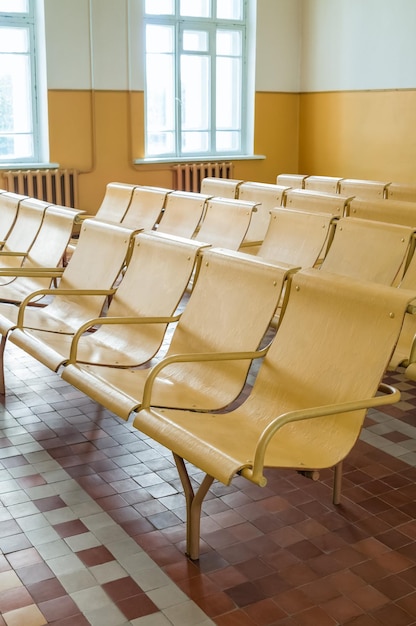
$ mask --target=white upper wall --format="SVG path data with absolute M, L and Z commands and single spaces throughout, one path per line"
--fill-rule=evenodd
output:
M 300 88 L 301 10 L 301 0 L 257 0 L 256 68 L 256 76 L 255 85 L 256 91 L 287 92 L 298 92 Z
M 301 78 L 300 87 L 303 92 L 321 91 L 416 88 L 416 0 L 302 0 L 302 27 Z

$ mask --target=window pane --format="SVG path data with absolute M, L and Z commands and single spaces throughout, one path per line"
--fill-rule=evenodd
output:
M 217 116 L 217 129 L 221 129 L 240 128 L 241 124 L 241 63 L 240 59 L 228 58 L 217 58 L 217 96 L 216 100 Z
M 145 0 L 145 13 L 149 14 L 158 15 L 174 15 L 174 0 Z
M 203 31 L 191 30 L 185 30 L 183 33 L 183 49 L 187 51 L 193 51 L 206 52 L 208 51 L 209 41 L 208 33 Z
M 13 158 L 30 156 L 33 150 L 32 125 L 30 82 L 30 69 L 28 56 L 23 56 L 0 54 L 0 61 L 0 155 L 4 158 Z
M 241 131 L 228 132 L 230 131 L 218 131 L 216 134 L 216 148 L 218 152 L 232 152 L 241 150 Z
M 174 49 L 174 33 L 173 28 L 169 26 L 147 25 L 146 30 L 146 53 L 173 53 Z
M 210 60 L 208 56 L 181 55 L 181 120 L 183 131 L 192 130 L 207 130 L 209 126 L 209 120 L 210 112 L 209 108 L 210 76 Z
M 242 52 L 242 40 L 240 31 L 235 31 L 219 30 L 217 33 L 217 55 L 237 56 L 241 56 Z
M 11 13 L 28 13 L 29 9 L 28 0 L 0 0 L 0 12 Z
M 210 0 L 180 0 L 180 16 L 204 17 L 206 18 L 211 16 L 210 7 L 211 9 L 211 4 Z
M 28 33 L 27 29 L 21 28 L 0 28 L 0 53 L 9 52 L 24 53 L 28 53 Z
M 221 19 L 226 19 L 243 20 L 243 0 L 217 0 L 217 17 Z
M 182 139 L 182 143 L 181 147 L 182 153 L 199 153 L 197 154 L 206 153 L 210 150 L 209 149 L 210 134 L 207 132 L 183 132 L 181 137 Z

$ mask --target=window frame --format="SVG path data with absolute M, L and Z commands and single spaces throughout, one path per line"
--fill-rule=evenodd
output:
M 32 154 L 25 156 L 17 155 L 13 158 L 3 158 L 0 154 L 0 168 L 15 167 L 21 164 L 27 166 L 44 164 L 48 159 L 47 107 L 46 68 L 45 40 L 44 35 L 44 11 L 43 0 L 28 0 L 28 11 L 24 13 L 20 12 L 0 11 L 0 26 L 28 29 L 28 50 L 30 85 L 28 91 L 31 95 L 30 111 L 31 117 L 31 126 L 29 131 L 32 136 Z
M 144 66 L 143 70 L 145 96 L 144 101 L 144 146 L 145 154 L 144 161 L 171 161 L 204 160 L 230 158 L 236 159 L 253 156 L 254 93 L 253 67 L 254 63 L 251 54 L 253 47 L 250 43 L 253 33 L 250 23 L 253 16 L 253 0 L 242 0 L 243 10 L 243 16 L 241 20 L 179 16 L 179 0 L 174 0 L 174 15 L 151 15 L 146 13 L 144 6 L 142 15 L 143 25 L 143 38 Z M 211 61 L 210 115 L 209 142 L 209 151 L 197 152 L 185 151 L 181 149 L 182 129 L 180 99 L 181 88 L 180 73 L 180 64 L 182 55 L 187 53 L 182 49 L 183 33 L 185 29 L 209 31 L 210 37 L 214 36 L 220 29 L 235 30 L 241 33 L 241 43 L 242 49 L 240 58 L 241 66 L 240 121 L 239 136 L 240 141 L 238 149 L 234 150 L 230 149 L 223 150 L 215 148 L 215 136 L 217 129 L 213 122 L 216 110 L 216 67 L 217 55 L 215 49 L 209 51 L 209 57 Z M 174 49 L 175 113 L 175 131 L 174 151 L 156 153 L 148 149 L 148 101 L 146 95 L 147 89 L 146 28 L 149 24 L 173 26 L 174 32 Z M 212 0 L 213 10 L 215 11 L 217 0 Z

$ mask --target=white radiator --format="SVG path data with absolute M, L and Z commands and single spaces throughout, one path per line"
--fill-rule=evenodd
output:
M 71 169 L 46 169 L 42 170 L 11 170 L 0 172 L 0 177 L 3 176 L 3 186 L 6 190 L 60 205 L 76 208 L 78 207 L 78 171 Z
M 173 166 L 173 189 L 177 190 L 186 191 L 199 192 L 202 179 L 207 177 L 226 178 L 228 179 L 233 177 L 233 162 L 216 162 L 214 163 L 182 163 Z

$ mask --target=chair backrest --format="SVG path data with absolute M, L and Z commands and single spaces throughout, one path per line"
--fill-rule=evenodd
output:
M 168 317 L 174 314 L 187 287 L 200 250 L 202 246 L 198 242 L 159 233 L 138 233 L 133 241 L 132 254 L 125 272 L 107 311 L 107 317 Z M 163 340 L 167 324 L 139 324 L 103 325 L 84 342 L 80 342 L 77 360 L 123 367 L 140 365 L 153 357 L 159 349 Z
M 321 265 L 321 269 L 329 272 L 388 285 L 393 285 L 400 281 L 407 263 L 409 255 L 413 252 L 414 242 L 414 229 L 410 227 L 350 217 L 344 217 L 337 222 L 331 245 Z
M 215 198 L 211 198 L 207 203 L 206 210 L 201 225 L 194 237 L 199 241 L 204 242 L 216 247 L 225 248 L 231 250 L 238 250 L 242 243 L 248 230 L 253 212 L 256 210 L 256 203 L 237 199 Z
M 248 181 L 242 183 L 238 189 L 238 199 L 257 203 L 257 210 L 253 214 L 251 219 L 249 228 L 245 237 L 243 244 L 259 243 L 263 240 L 269 224 L 270 218 L 270 210 L 283 204 L 284 193 L 290 188 L 282 185 Z
M 0 194 L 0 241 L 5 241 L 16 219 L 18 211 L 19 203 L 23 200 L 27 198 L 27 196 L 5 191 Z
M 342 179 L 340 177 L 328 176 L 316 175 L 312 175 L 305 178 L 304 183 L 304 188 L 308 190 L 318 191 L 322 191 L 330 193 L 338 193 L 339 184 Z
M 58 266 L 64 254 L 72 233 L 74 222 L 77 216 L 83 213 L 82 211 L 56 205 L 51 205 L 46 208 L 41 226 L 33 243 L 21 266 L 26 269 L 47 268 L 54 268 Z M 28 276 L 17 276 L 9 286 L 3 286 L 0 295 L 1 300 L 16 300 L 21 301 L 23 297 L 36 290 L 49 287 L 52 281 L 50 277 Z
M 27 253 L 34 241 L 40 228 L 46 208 L 50 205 L 50 203 L 32 198 L 26 198 L 19 203 L 19 207 L 16 219 L 3 247 L 3 251 L 20 252 Z M 21 264 L 22 259 L 20 259 L 17 265 Z M 0 266 L 3 264 L 0 259 Z
M 407 305 L 415 294 L 393 288 L 308 269 L 293 275 L 288 302 L 275 338 L 261 366 L 248 403 L 249 410 L 259 432 L 276 417 L 289 411 L 336 403 L 360 400 L 375 396 L 398 337 Z M 282 429 L 283 443 L 278 433 L 268 448 L 265 464 L 283 467 L 287 464 L 294 468 L 294 459 L 298 460 L 298 468 L 315 469 L 332 466 L 344 459 L 358 438 L 366 410 L 340 414 L 292 423 Z M 286 461 L 284 449 L 289 453 Z
M 324 254 L 328 243 L 332 238 L 335 225 L 334 217 L 328 213 L 309 212 L 284 208 L 271 209 L 269 225 L 266 235 L 257 255 L 268 260 L 289 263 L 304 268 L 314 266 Z
M 293 188 L 297 188 L 301 189 L 304 188 L 304 182 L 308 175 L 299 174 L 281 173 L 276 176 L 276 184 L 286 186 Z
M 386 222 L 399 224 L 416 227 L 416 201 L 414 202 L 400 200 L 372 199 L 367 199 L 353 198 L 348 205 L 348 215 L 352 217 Z
M 202 260 L 199 274 L 188 302 L 174 332 L 166 355 L 193 353 L 237 352 L 243 350 L 254 350 L 258 348 L 267 330 L 279 301 L 287 277 L 295 268 L 285 264 L 274 264 L 247 254 L 221 249 L 207 249 L 202 252 Z M 174 389 L 167 391 L 173 406 L 193 406 L 194 398 L 183 395 L 183 381 L 188 389 L 190 380 L 196 381 L 197 406 L 201 402 L 211 410 L 224 407 L 236 397 L 243 387 L 250 364 L 246 361 L 220 363 L 212 362 L 185 364 L 176 370 Z
M 119 275 L 128 253 L 133 231 L 121 225 L 103 222 L 94 218 L 89 218 L 82 223 L 79 240 L 77 245 L 60 279 L 59 289 L 84 290 L 106 290 L 111 289 Z M 99 316 L 106 301 L 107 295 L 80 295 L 76 293 L 67 295 L 57 293 L 52 302 L 41 309 L 31 310 L 26 309 L 24 325 L 29 327 L 58 332 L 71 332 L 86 321 Z
M 416 202 L 416 183 L 404 183 L 392 182 L 387 186 L 386 193 L 387 199 Z
M 98 209 L 95 217 L 101 220 L 117 223 L 121 222 L 129 206 L 132 196 L 133 191 L 136 185 L 116 182 L 107 183 L 105 194 L 101 204 Z
M 368 198 L 381 199 L 385 197 L 387 188 L 390 182 L 386 181 L 380 181 L 360 179 L 353 179 L 343 178 L 339 184 L 339 193 L 348 196 L 355 196 L 361 198 Z
M 158 232 L 169 234 L 186 238 L 191 238 L 194 234 L 204 213 L 207 201 L 209 197 L 208 195 L 196 192 L 174 191 L 167 195 L 163 213 L 157 228 Z
M 285 204 L 288 208 L 304 210 L 309 212 L 314 211 L 329 213 L 337 217 L 343 217 L 350 197 L 339 194 L 301 189 L 290 189 L 285 194 Z
M 244 181 L 236 179 L 229 179 L 217 177 L 206 177 L 201 180 L 200 192 L 211 196 L 215 196 L 232 199 L 238 197 L 239 187 Z
M 160 217 L 169 191 L 168 189 L 161 189 L 142 186 L 136 186 L 133 191 L 130 203 L 127 210 L 120 222 L 125 226 L 138 229 L 149 230 L 153 229 Z

